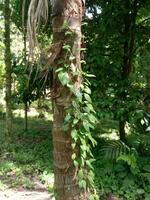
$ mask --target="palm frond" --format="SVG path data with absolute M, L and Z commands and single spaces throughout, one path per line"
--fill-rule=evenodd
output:
M 39 29 L 40 23 L 41 25 L 41 20 L 43 20 L 47 21 L 48 17 L 48 0 L 31 0 L 28 12 L 27 29 L 27 34 L 29 42 L 30 54 L 31 55 L 33 56 L 34 54 L 34 49 L 38 44 L 36 35 Z

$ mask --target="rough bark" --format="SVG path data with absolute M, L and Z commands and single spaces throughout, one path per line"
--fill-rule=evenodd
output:
M 66 113 L 66 109 L 70 107 L 72 99 L 72 95 L 69 89 L 61 84 L 58 80 L 55 70 L 60 67 L 64 67 L 64 63 L 69 65 L 68 72 L 71 78 L 71 71 L 75 68 L 80 68 L 80 58 L 81 36 L 81 24 L 83 12 L 83 4 L 82 0 L 61 0 L 59 1 L 54 1 L 53 10 L 53 44 L 55 47 L 55 51 L 56 55 L 55 60 L 55 64 L 53 68 L 54 72 L 53 76 L 54 80 L 53 85 L 54 89 L 57 94 L 53 102 L 54 121 L 53 124 L 53 143 L 54 149 L 53 153 L 54 157 L 54 166 L 55 182 L 56 200 L 86 200 L 88 199 L 86 191 L 79 188 L 77 179 L 76 178 L 77 169 L 74 166 L 71 156 L 72 156 L 71 137 L 71 130 L 65 131 L 63 127 L 64 120 Z M 63 44 L 69 44 L 71 48 L 71 51 L 75 58 L 73 61 L 69 61 L 68 56 L 66 52 L 63 48 Z M 79 88 L 81 81 L 81 77 L 78 76 L 73 80 L 75 85 Z M 65 29 L 63 25 L 67 23 L 67 27 Z M 67 30 L 71 32 L 71 34 L 66 34 Z
M 11 75 L 12 71 L 11 54 L 10 46 L 11 42 L 10 37 L 10 8 L 9 6 L 10 2 L 9 0 L 5 0 L 4 12 L 5 20 L 5 62 L 6 76 L 5 74 L 6 80 L 5 78 L 6 86 L 6 120 L 6 142 L 9 142 L 11 140 L 12 134 L 12 113 L 11 96 L 11 91 L 12 79 Z

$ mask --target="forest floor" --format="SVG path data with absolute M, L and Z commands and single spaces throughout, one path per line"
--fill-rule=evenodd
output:
M 31 191 L 23 188 L 13 189 L 5 189 L 4 191 L 0 191 L 0 200 L 34 200 L 32 199 L 37 200 L 48 200 L 52 199 L 50 200 L 54 199 L 50 197 L 50 195 L 47 190 L 47 189 L 44 185 L 39 182 L 37 183 L 36 181 L 37 186 L 35 186 L 34 190 Z
M 13 137 L 11 144 L 7 145 L 5 143 L 5 139 L 4 135 L 5 129 L 5 123 L 4 116 L 0 114 L 0 200 L 53 200 L 55 195 L 53 187 L 54 178 L 53 171 L 53 157 L 52 135 L 51 133 L 52 121 L 48 120 L 45 118 L 40 119 L 36 116 L 29 117 L 28 131 L 24 132 L 24 119 L 20 116 L 13 118 Z M 117 127 L 117 122 L 105 120 L 96 128 L 97 132 L 94 132 L 95 135 L 102 135 L 96 138 L 98 145 L 93 151 L 96 161 L 93 163 L 95 176 L 95 182 L 98 194 L 102 200 L 150 200 L 150 187 L 141 185 L 145 179 L 150 182 L 150 170 L 148 165 L 146 171 L 141 171 L 140 176 L 132 172 L 128 163 L 119 161 L 116 162 L 102 158 L 101 149 L 102 145 L 112 141 L 114 146 L 119 144 L 113 142 L 117 139 L 116 135 Z M 144 157 L 141 163 L 145 166 L 145 163 L 150 163 L 150 158 Z M 117 153 L 118 151 L 118 146 L 117 146 Z M 143 173 L 143 178 L 141 178 Z
M 8 146 L 5 145 L 4 140 L 4 131 L 5 125 L 4 120 L 0 117 L 0 200 L 53 200 L 53 173 L 52 158 L 51 125 L 51 121 L 44 121 L 40 119 L 36 118 L 29 118 L 29 132 L 23 132 L 24 123 L 23 119 L 19 118 L 15 118 L 13 121 L 13 139 L 12 143 Z

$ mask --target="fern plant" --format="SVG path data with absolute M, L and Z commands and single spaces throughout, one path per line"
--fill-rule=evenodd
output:
M 121 160 L 127 163 L 128 165 L 128 167 L 129 165 L 131 169 L 135 169 L 137 166 L 137 160 L 135 155 L 133 154 L 123 154 L 125 155 L 120 155 L 117 159 L 117 161 Z
M 133 148 L 131 148 L 123 142 L 119 140 L 114 140 L 116 141 L 109 141 L 104 144 L 106 145 L 103 145 L 100 151 L 100 153 L 103 157 L 104 158 L 108 160 L 112 160 L 118 162 L 118 161 L 122 161 L 126 163 L 129 167 L 132 173 L 135 174 L 138 172 L 137 155 L 137 153 L 135 149 Z
M 135 139 L 134 140 L 133 144 L 140 154 L 143 155 L 150 156 L 150 134 L 148 133 L 146 134 L 142 134 L 136 135 Z
M 129 147 L 123 142 L 118 140 L 114 140 L 112 141 L 107 141 L 102 147 L 100 151 L 100 155 L 104 157 L 105 159 L 116 160 L 117 160 L 118 157 L 124 154 L 129 154 L 131 150 L 130 147 Z
M 142 146 L 149 147 L 150 149 L 150 134 L 141 134 L 143 135 L 139 135 L 137 139 L 138 143 L 144 145 Z

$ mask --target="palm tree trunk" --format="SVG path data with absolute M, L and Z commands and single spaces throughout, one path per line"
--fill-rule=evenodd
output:
M 53 123 L 53 139 L 54 153 L 53 151 L 54 159 L 55 188 L 56 194 L 56 200 L 77 200 L 81 199 L 86 200 L 88 199 L 86 191 L 80 190 L 76 176 L 77 170 L 73 164 L 72 155 L 72 149 L 71 145 L 72 141 L 71 136 L 71 130 L 64 131 L 63 125 L 66 113 L 66 109 L 70 107 L 72 99 L 72 95 L 70 91 L 67 87 L 62 85 L 58 80 L 56 70 L 60 67 L 64 67 L 64 64 L 68 64 L 69 68 L 68 72 L 72 70 L 72 66 L 73 67 L 80 69 L 80 58 L 81 36 L 81 23 L 83 12 L 83 4 L 82 0 L 63 0 L 59 1 L 54 1 L 53 10 L 53 44 L 55 47 L 55 51 L 57 51 L 57 56 L 55 60 L 54 69 L 54 80 L 53 84 L 54 90 L 57 90 L 57 96 L 54 98 L 53 103 L 54 120 Z M 68 56 L 66 52 L 63 48 L 64 44 L 69 44 L 72 53 L 75 58 L 73 61 L 69 61 Z M 81 83 L 81 77 L 76 77 L 76 80 L 74 80 L 74 84 L 79 88 Z M 66 34 L 69 30 L 72 34 Z
M 12 79 L 11 75 L 12 71 L 11 56 L 10 43 L 10 8 L 9 6 L 10 2 L 9 0 L 5 0 L 5 8 L 4 12 L 5 18 L 5 59 L 6 79 L 6 142 L 9 142 L 11 140 L 12 134 L 12 113 L 11 96 L 11 91 Z

